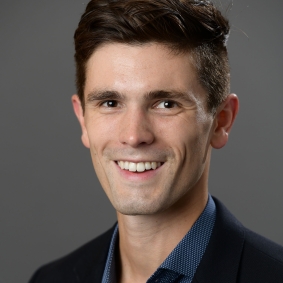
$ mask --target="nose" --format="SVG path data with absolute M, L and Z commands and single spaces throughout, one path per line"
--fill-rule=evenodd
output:
M 154 141 L 154 137 L 153 130 L 150 120 L 146 111 L 139 109 L 133 109 L 131 110 L 127 110 L 123 115 L 123 117 L 121 117 L 120 126 L 119 141 L 124 144 L 126 144 L 132 147 L 138 147 L 142 145 L 150 144 Z

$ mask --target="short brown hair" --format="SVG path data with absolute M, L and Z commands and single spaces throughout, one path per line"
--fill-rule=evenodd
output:
M 188 0 L 91 0 L 87 6 L 85 12 L 82 16 L 74 36 L 75 44 L 76 80 L 77 92 L 84 109 L 84 91 L 86 76 L 86 64 L 97 47 L 103 44 L 116 42 L 137 45 L 153 42 L 164 44 L 175 52 L 192 52 L 194 65 L 197 71 L 200 84 L 204 87 L 208 94 L 207 101 L 207 107 L 213 113 L 230 92 L 230 74 L 226 44 L 230 29 L 228 21 L 210 1 Z

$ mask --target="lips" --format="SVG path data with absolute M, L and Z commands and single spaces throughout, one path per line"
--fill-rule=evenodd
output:
M 147 170 L 154 170 L 161 166 L 163 164 L 160 162 L 151 161 L 143 162 L 136 162 L 138 163 L 127 161 L 117 161 L 118 166 L 122 169 L 125 170 L 127 170 L 133 172 L 143 172 Z

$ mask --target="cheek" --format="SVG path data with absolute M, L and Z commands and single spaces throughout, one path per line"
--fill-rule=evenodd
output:
M 168 145 L 173 148 L 178 159 L 182 160 L 182 166 L 190 166 L 195 163 L 202 163 L 206 160 L 207 147 L 209 138 L 209 134 L 210 124 L 207 122 L 204 123 L 197 120 L 196 117 L 180 117 L 179 122 L 166 124 L 162 132 L 161 138 L 167 141 Z
M 87 118 L 87 121 L 86 126 L 91 150 L 97 154 L 101 153 L 105 147 L 109 142 L 115 141 L 115 137 L 117 137 L 117 128 L 115 124 L 116 119 L 110 115 L 108 117 L 97 115 L 92 115 Z
M 201 141 L 201 139 L 205 134 L 206 130 L 203 124 L 198 121 L 195 116 L 183 115 L 178 115 L 174 117 L 168 117 L 168 119 L 160 120 L 155 123 L 156 128 L 158 131 L 160 138 L 165 140 L 169 142 L 169 145 L 176 146 L 187 146 L 197 144 Z
M 87 128 L 88 136 L 90 144 L 90 149 L 91 157 L 94 169 L 101 185 L 107 193 L 109 186 L 109 173 L 107 170 L 107 163 L 105 163 L 105 158 L 103 158 L 104 151 L 107 146 L 113 139 L 112 135 L 114 130 L 106 124 L 104 120 L 98 118 L 96 119 L 93 118 L 86 124 Z

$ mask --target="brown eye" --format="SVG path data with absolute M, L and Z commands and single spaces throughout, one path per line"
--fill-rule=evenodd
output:
M 105 101 L 102 105 L 102 106 L 112 108 L 113 107 L 117 107 L 118 106 L 118 102 L 114 100 L 107 100 L 109 101 Z
M 173 108 L 177 106 L 176 102 L 170 100 L 166 100 L 161 102 L 157 105 L 157 108 Z

